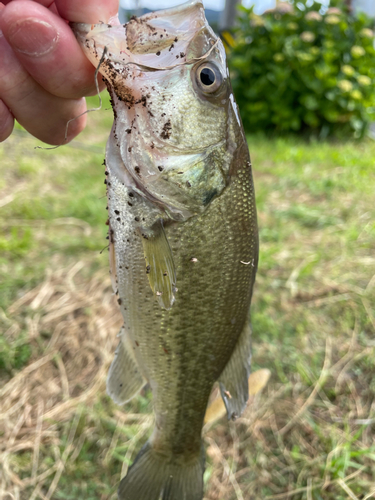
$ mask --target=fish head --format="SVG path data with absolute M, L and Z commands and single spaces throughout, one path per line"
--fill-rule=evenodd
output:
M 110 92 L 115 115 L 115 122 L 107 148 L 107 154 L 117 158 L 115 172 L 128 185 L 165 210 L 169 217 L 175 220 L 184 220 L 196 214 L 203 212 L 212 200 L 221 194 L 229 182 L 231 165 L 234 153 L 238 146 L 236 138 L 242 128 L 230 84 L 224 47 L 206 21 L 203 5 L 200 0 L 193 0 L 174 8 L 150 13 L 138 18 L 132 18 L 126 25 L 92 25 L 74 24 L 73 29 L 86 55 L 102 74 Z

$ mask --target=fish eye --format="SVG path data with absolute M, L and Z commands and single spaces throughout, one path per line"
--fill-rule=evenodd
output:
M 198 67 L 196 71 L 196 80 L 199 88 L 205 93 L 212 93 L 216 91 L 221 85 L 223 81 L 223 78 L 217 66 L 211 63 L 204 63 Z
M 201 69 L 200 74 L 200 79 L 202 84 L 206 86 L 210 86 L 214 84 L 216 80 L 216 77 L 214 71 L 210 68 L 205 67 Z

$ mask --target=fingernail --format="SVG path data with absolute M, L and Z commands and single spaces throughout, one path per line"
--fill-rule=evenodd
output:
M 36 18 L 28 18 L 26 19 L 20 20 L 11 25 L 8 32 L 8 39 L 13 49 L 29 56 L 38 57 L 46 54 L 53 50 L 59 37 L 57 32 L 53 26 L 46 22 Z

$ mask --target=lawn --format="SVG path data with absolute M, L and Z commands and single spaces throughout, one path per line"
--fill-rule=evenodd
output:
M 243 416 L 234 423 L 221 420 L 203 430 L 207 456 L 205 500 L 362 500 L 375 498 L 375 272 L 375 142 L 309 143 L 297 139 L 250 136 L 249 143 L 253 161 L 260 232 L 260 263 L 252 307 L 253 339 L 253 369 L 267 368 L 273 373 L 267 387 L 251 401 Z M 116 336 L 121 320 L 108 275 L 103 151 L 113 116 L 106 99 L 102 111 L 88 115 L 89 127 L 73 144 L 54 150 L 34 149 L 40 143 L 18 128 L 0 149 L 0 498 L 23 500 L 115 500 L 117 484 L 147 437 L 152 424 L 150 395 L 147 391 L 122 408 L 115 405 L 105 393 L 105 376 L 117 343 Z

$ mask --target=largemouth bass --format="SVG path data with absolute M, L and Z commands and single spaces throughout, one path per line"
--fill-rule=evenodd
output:
M 242 413 L 248 399 L 248 379 L 250 371 L 250 337 L 249 310 L 258 259 L 258 236 L 254 192 L 249 152 L 236 103 L 232 93 L 223 45 L 207 23 L 202 2 L 194 0 L 179 6 L 131 19 L 125 26 L 74 24 L 73 29 L 87 56 L 99 69 L 107 84 L 114 112 L 114 122 L 106 150 L 106 178 L 108 201 L 110 260 L 113 281 L 124 320 L 118 348 L 108 376 L 107 389 L 114 401 L 121 404 L 131 399 L 148 382 L 152 390 L 155 425 L 152 435 L 121 482 L 118 491 L 119 500 L 201 500 L 203 496 L 204 455 L 201 432 L 208 400 L 214 383 L 218 381 L 229 419 L 234 419 Z

